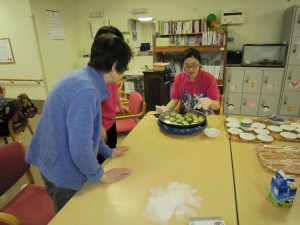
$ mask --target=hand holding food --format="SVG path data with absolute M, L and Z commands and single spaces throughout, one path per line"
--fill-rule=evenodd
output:
M 162 105 L 163 106 L 157 106 L 156 104 L 156 112 L 161 113 L 168 111 L 168 108 L 166 106 Z
M 199 109 L 203 108 L 204 110 L 208 110 L 210 105 L 211 105 L 212 101 L 210 98 L 197 98 L 198 102 L 195 106 L 194 109 Z

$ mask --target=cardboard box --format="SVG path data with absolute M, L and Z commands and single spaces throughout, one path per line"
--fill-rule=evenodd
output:
M 279 170 L 273 177 L 271 183 L 270 192 L 269 196 L 274 205 L 277 206 L 291 207 L 295 198 L 297 188 L 294 176 L 290 175 L 286 175 L 282 170 Z

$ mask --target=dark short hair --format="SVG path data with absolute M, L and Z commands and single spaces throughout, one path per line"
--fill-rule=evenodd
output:
M 202 63 L 202 59 L 200 54 L 199 51 L 193 48 L 188 48 L 190 49 L 186 49 L 183 54 L 182 59 L 182 63 L 184 63 L 184 61 L 188 58 L 192 57 L 196 59 L 201 63 Z
M 132 53 L 130 47 L 120 38 L 110 33 L 106 33 L 96 37 L 92 45 L 91 50 L 90 60 L 88 65 L 99 71 L 104 72 L 110 72 L 114 63 L 117 62 L 116 69 L 117 73 L 123 73 L 126 69 L 128 64 L 132 58 Z
M 118 28 L 117 28 L 113 26 L 104 26 L 100 28 L 97 32 L 95 36 L 94 40 L 101 35 L 104 34 L 110 33 L 122 39 L 123 40 L 124 40 L 124 36 L 123 35 Z

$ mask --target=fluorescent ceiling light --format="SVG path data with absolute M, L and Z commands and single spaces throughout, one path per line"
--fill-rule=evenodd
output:
M 145 21 L 143 22 L 147 21 L 150 21 L 154 18 L 152 17 L 139 17 L 138 20 L 141 21 Z

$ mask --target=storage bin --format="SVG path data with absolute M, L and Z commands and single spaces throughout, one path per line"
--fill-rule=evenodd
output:
M 166 63 L 156 62 L 158 63 L 154 63 L 153 66 L 153 70 L 156 71 L 166 71 L 167 67 L 169 64 L 170 63 Z
M 249 67 L 284 67 L 285 65 L 287 46 L 286 44 L 244 44 L 243 49 L 242 66 Z

